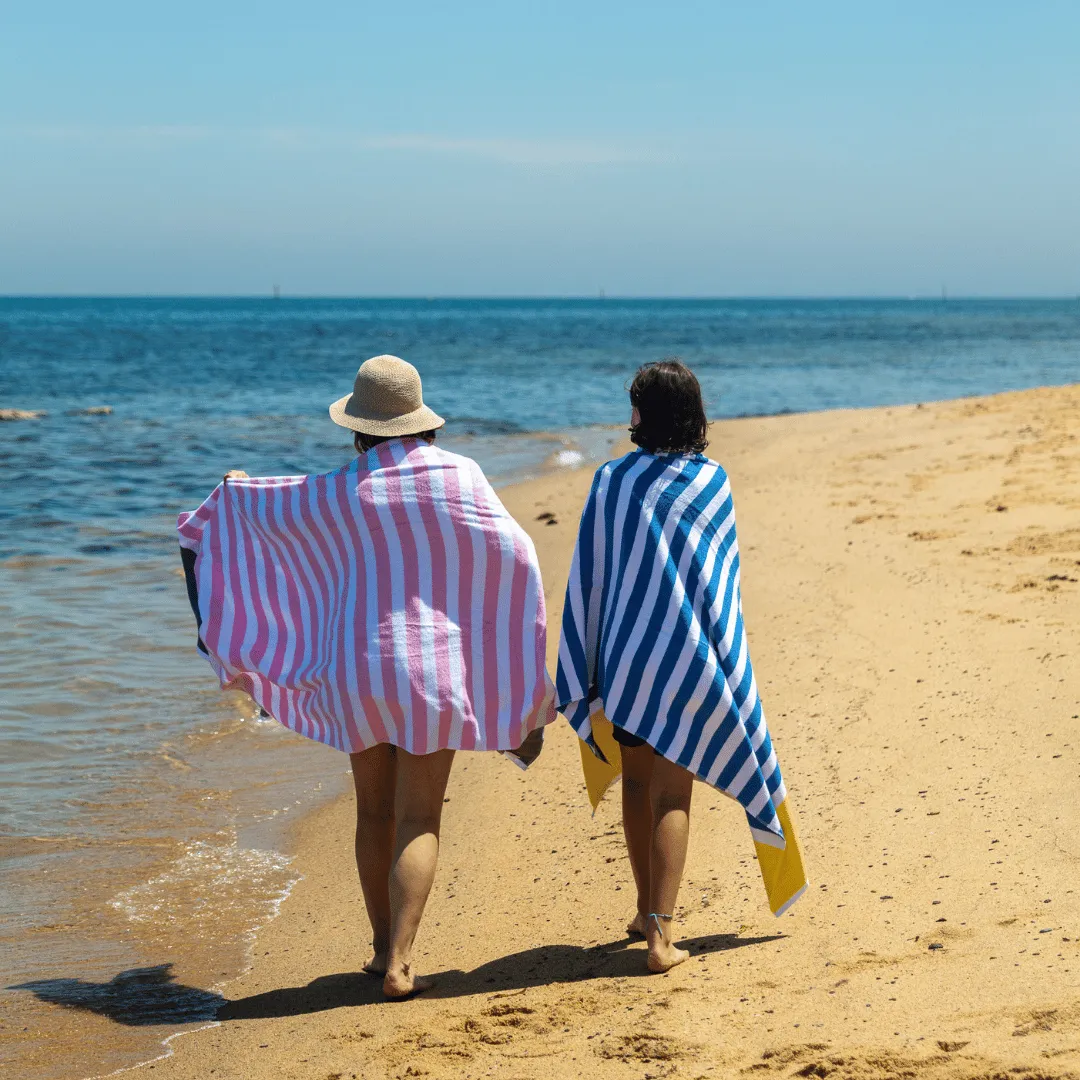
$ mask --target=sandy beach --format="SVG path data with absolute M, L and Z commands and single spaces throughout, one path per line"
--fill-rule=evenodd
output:
M 615 791 L 591 818 L 580 774 L 576 737 L 560 719 L 539 762 L 524 775 L 495 755 L 459 755 L 448 792 L 440 867 L 418 943 L 420 968 L 439 977 L 436 991 L 404 1004 L 384 1004 L 378 979 L 362 976 L 369 932 L 352 861 L 351 797 L 303 818 L 291 837 L 301 880 L 254 944 L 251 971 L 224 987 L 220 1024 L 173 1040 L 172 1055 L 143 1067 L 169 1078 L 585 1077 L 738 1076 L 1060 1078 L 1080 1075 L 1080 843 L 1074 823 L 1080 780 L 1080 385 L 926 405 L 727 421 L 712 426 L 710 453 L 729 469 L 739 518 L 745 612 L 757 677 L 799 824 L 812 887 L 789 914 L 774 920 L 767 908 L 745 819 L 736 804 L 697 784 L 690 853 L 678 911 L 680 936 L 694 955 L 664 977 L 645 975 L 644 946 L 624 937 L 634 900 Z M 590 468 L 506 489 L 503 500 L 536 539 L 547 590 L 552 671 L 566 574 Z

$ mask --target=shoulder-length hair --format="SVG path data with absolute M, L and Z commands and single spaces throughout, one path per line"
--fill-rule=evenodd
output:
M 365 453 L 382 443 L 400 436 L 377 436 L 355 431 L 353 440 L 355 449 L 358 454 Z M 431 444 L 435 443 L 436 435 L 436 430 L 430 430 L 407 436 L 421 439 Z
M 706 416 L 700 386 L 696 377 L 685 365 L 675 358 L 645 364 L 639 368 L 629 387 L 630 401 L 639 413 L 639 422 L 630 428 L 630 437 L 635 444 L 652 453 L 702 453 L 708 445 Z

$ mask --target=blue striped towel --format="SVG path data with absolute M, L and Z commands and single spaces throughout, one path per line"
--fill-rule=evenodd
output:
M 768 731 L 750 661 L 742 614 L 739 558 L 730 485 L 722 467 L 700 454 L 652 454 L 639 449 L 598 469 L 583 514 L 566 594 L 556 683 L 558 707 L 597 756 L 604 758 L 592 735 L 592 717 L 602 711 L 617 726 L 646 740 L 655 751 L 740 802 L 756 842 L 784 849 L 785 835 L 776 811 L 787 797 Z

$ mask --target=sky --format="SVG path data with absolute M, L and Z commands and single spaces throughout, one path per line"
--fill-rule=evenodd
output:
M 0 294 L 267 295 L 396 295 L 859 296 L 1080 294 L 1080 7 L 1073 1 L 734 2 L 493 2 L 293 3 L 0 0 Z

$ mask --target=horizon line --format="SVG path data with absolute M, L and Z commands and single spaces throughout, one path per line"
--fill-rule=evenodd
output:
M 197 300 L 208 301 L 263 300 L 271 303 L 285 301 L 403 301 L 430 303 L 448 301 L 816 301 L 919 301 L 932 300 L 945 303 L 963 300 L 1080 300 L 1080 291 L 1064 293 L 895 293 L 837 294 L 785 293 L 676 294 L 538 293 L 502 294 L 473 293 L 417 294 L 289 293 L 260 292 L 244 293 L 70 293 L 60 292 L 0 293 L 0 300 Z

